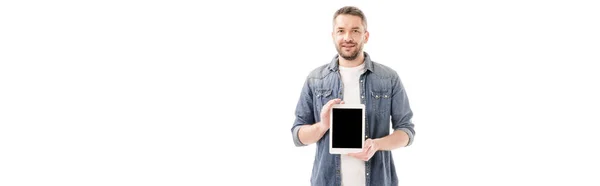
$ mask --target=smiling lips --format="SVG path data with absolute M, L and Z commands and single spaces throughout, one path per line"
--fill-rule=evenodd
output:
M 342 44 L 342 46 L 343 48 L 348 50 L 356 46 L 355 44 L 348 43 L 346 44 Z

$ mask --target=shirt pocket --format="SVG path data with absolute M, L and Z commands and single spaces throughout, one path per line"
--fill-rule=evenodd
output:
M 315 92 L 318 111 L 319 112 L 320 112 L 322 107 L 330 100 L 332 99 L 332 90 L 330 89 L 316 89 Z
M 374 113 L 381 114 L 389 114 L 391 105 L 391 90 L 389 89 L 375 89 L 371 91 L 371 105 L 374 111 Z

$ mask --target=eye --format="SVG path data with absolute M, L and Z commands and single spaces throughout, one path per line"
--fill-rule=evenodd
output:
M 338 30 L 337 33 L 342 33 L 344 31 L 342 30 Z
M 357 30 L 353 30 L 354 33 L 359 33 L 359 31 Z

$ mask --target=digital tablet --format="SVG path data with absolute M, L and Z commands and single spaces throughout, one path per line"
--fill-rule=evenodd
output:
M 330 154 L 343 154 L 361 152 L 365 139 L 365 105 L 361 104 L 334 104 L 330 113 L 330 128 L 329 132 L 330 138 L 330 146 L 329 150 Z

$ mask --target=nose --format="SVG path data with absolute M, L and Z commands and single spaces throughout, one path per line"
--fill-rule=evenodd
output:
M 352 42 L 353 40 L 350 34 L 350 32 L 346 32 L 343 36 L 344 43 L 345 42 Z

